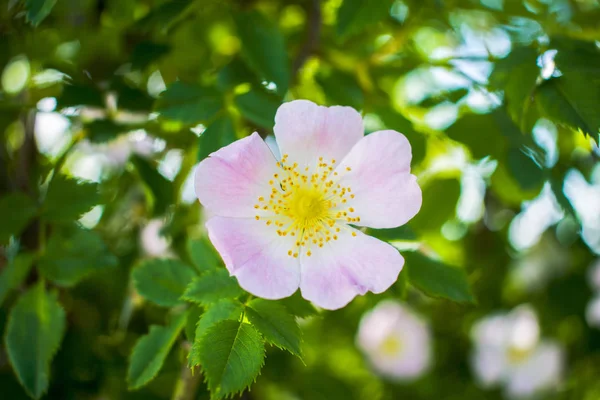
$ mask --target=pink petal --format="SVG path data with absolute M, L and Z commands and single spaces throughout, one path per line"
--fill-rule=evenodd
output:
M 195 188 L 196 194 L 202 204 L 208 211 L 217 215 L 229 217 L 254 217 L 255 213 L 254 207 L 259 196 L 270 192 L 269 181 L 277 170 L 277 162 L 268 147 L 258 134 L 254 133 L 250 136 L 237 141 L 213 153 L 198 165 L 195 172 Z
M 301 278 L 300 287 L 304 298 L 325 309 L 337 309 L 345 306 L 358 294 L 362 295 L 369 291 L 376 293 L 380 293 L 386 290 L 396 281 L 404 263 L 404 259 L 396 249 L 388 244 L 349 227 L 344 227 L 338 234 L 338 239 L 328 243 L 322 248 L 312 248 L 310 257 L 303 251 L 301 255 Z M 352 232 L 356 232 L 356 236 L 352 236 Z
M 298 289 L 300 278 L 299 259 L 288 256 L 287 251 L 294 247 L 294 238 L 278 236 L 274 227 L 265 225 L 264 221 L 257 221 L 253 219 L 241 219 L 221 217 L 213 217 L 206 224 L 210 240 L 220 254 L 231 275 L 236 276 L 241 287 L 252 294 L 267 299 L 280 299 L 291 295 Z
M 344 187 L 350 187 L 352 193 L 356 197 L 348 200 L 347 205 L 355 209 L 354 217 L 360 217 L 360 222 L 355 225 L 367 226 L 374 228 L 393 228 L 404 224 L 417 214 L 422 204 L 422 193 L 415 176 L 410 174 L 411 150 L 410 144 L 404 135 L 392 130 L 375 132 L 365 137 L 356 144 L 334 172 L 340 175 L 339 183 Z
M 325 161 L 330 162 L 335 159 L 338 163 L 364 135 L 364 129 L 361 115 L 351 107 L 334 106 L 329 108 L 317 105 L 307 100 L 298 100 L 286 103 L 279 107 L 275 119 L 274 133 L 282 155 L 287 153 L 290 164 L 296 162 L 301 166 L 315 166 L 319 157 L 323 157 Z

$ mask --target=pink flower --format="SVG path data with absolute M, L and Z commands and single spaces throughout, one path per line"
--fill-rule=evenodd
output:
M 222 257 L 228 270 L 245 290 L 257 296 L 269 299 L 280 299 L 291 295 L 299 288 L 305 298 L 326 309 L 337 309 L 343 307 L 359 294 L 383 292 L 395 282 L 405 260 L 394 247 L 364 234 L 350 225 L 378 228 L 392 228 L 405 224 L 419 211 L 422 201 L 421 192 L 414 175 L 410 174 L 411 146 L 402 134 L 390 130 L 375 132 L 365 137 L 361 115 L 350 107 L 321 107 L 303 99 L 283 104 L 276 113 L 274 133 L 283 158 L 278 161 L 263 140 L 255 133 L 213 153 L 199 164 L 195 173 L 195 190 L 200 202 L 213 216 L 206 224 L 210 239 Z

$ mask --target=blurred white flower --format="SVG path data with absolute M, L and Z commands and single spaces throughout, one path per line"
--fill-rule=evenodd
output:
M 587 278 L 588 276 L 588 282 L 591 288 L 596 291 L 600 291 L 600 259 L 597 259 L 590 267 L 589 266 Z
M 589 326 L 600 329 L 600 294 L 597 294 L 588 304 L 586 310 L 586 320 Z
M 535 312 L 528 306 L 521 306 L 508 313 L 491 315 L 479 321 L 472 327 L 471 334 L 475 347 L 471 360 L 472 367 L 477 379 L 482 386 L 486 387 L 502 385 L 508 398 L 524 398 L 555 387 L 558 383 L 562 375 L 564 361 L 562 348 L 556 343 L 550 340 L 540 339 L 539 325 Z
M 578 170 L 570 170 L 567 174 L 565 179 L 563 188 L 565 196 L 567 197 L 575 210 L 582 226 L 581 236 L 584 241 L 596 254 L 600 254 L 600 182 L 596 182 L 588 183 L 584 176 Z
M 428 325 L 423 321 L 406 306 L 395 301 L 387 300 L 378 304 L 375 308 L 364 315 L 361 320 L 357 336 L 357 345 L 365 355 L 375 370 L 383 376 L 396 380 L 410 380 L 418 378 L 427 371 L 431 363 L 431 339 Z
M 172 255 L 170 251 L 170 240 L 161 233 L 165 225 L 164 221 L 161 219 L 153 219 L 148 222 L 145 227 L 142 228 L 140 235 L 140 245 L 145 255 L 149 257 L 168 257 Z

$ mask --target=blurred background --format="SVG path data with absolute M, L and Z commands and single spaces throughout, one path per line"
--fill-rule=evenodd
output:
M 297 312 L 304 337 L 303 361 L 270 345 L 262 372 L 243 399 L 416 399 L 452 400 L 521 398 L 594 400 L 600 398 L 600 163 L 600 2 L 594 0 L 76 0 L 7 0 L 0 5 L 0 330 L 5 337 L 0 350 L 0 390 L 2 398 L 103 399 L 209 399 L 210 395 L 200 373 L 190 374 L 185 360 L 202 307 L 194 306 L 186 327 L 149 384 L 128 391 L 127 372 L 132 347 L 154 325 L 164 325 L 171 311 L 140 295 L 130 275 L 140 263 L 172 257 L 188 265 L 219 265 L 221 261 L 205 237 L 203 212 L 195 197 L 191 175 L 194 165 L 214 151 L 257 130 L 271 144 L 275 110 L 284 100 L 307 99 L 323 105 L 349 105 L 363 113 L 367 133 L 388 128 L 404 133 L 412 144 L 412 168 L 423 190 L 423 210 L 404 228 L 369 232 L 405 251 L 407 263 L 397 283 L 384 294 L 360 297 L 338 312 Z M 358 329 L 372 330 L 365 315 L 385 299 L 413 316 L 388 331 L 399 340 L 357 339 Z M 377 351 L 392 358 L 421 357 L 424 364 L 410 374 L 390 373 L 378 364 Z M 428 339 L 416 345 L 417 355 L 402 353 L 403 334 L 414 329 Z M 536 353 L 550 342 L 554 352 L 547 359 Z M 35 331 L 34 348 L 19 340 Z M 187 387 L 185 398 L 176 389 Z

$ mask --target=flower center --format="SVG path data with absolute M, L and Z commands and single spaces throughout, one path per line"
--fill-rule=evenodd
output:
M 312 254 L 311 248 L 322 248 L 326 242 L 339 239 L 337 235 L 346 224 L 360 221 L 353 207 L 347 207 L 348 200 L 355 198 L 349 186 L 343 186 L 338 183 L 338 172 L 333 172 L 336 161 L 326 162 L 321 156 L 313 169 L 307 166 L 302 169 L 297 163 L 287 164 L 288 155 L 283 155 L 282 160 L 277 164 L 281 171 L 274 174 L 269 183 L 271 191 L 268 195 L 258 197 L 258 203 L 254 205 L 256 212 L 255 220 L 264 220 L 267 226 L 273 226 L 279 236 L 296 236 L 295 246 L 287 251 L 289 256 L 298 257 L 300 250 L 305 248 L 307 257 Z M 351 171 L 351 167 L 347 167 L 345 171 Z M 356 236 L 356 232 L 352 232 L 352 236 Z
M 507 351 L 507 357 L 509 362 L 513 364 L 518 364 L 525 361 L 529 358 L 533 350 L 532 348 L 521 348 L 514 346 L 510 346 Z
M 402 343 L 400 339 L 396 336 L 390 335 L 384 339 L 384 341 L 380 344 L 379 349 L 380 353 L 387 356 L 394 356 L 398 354 L 402 349 Z

